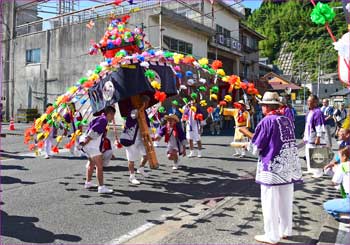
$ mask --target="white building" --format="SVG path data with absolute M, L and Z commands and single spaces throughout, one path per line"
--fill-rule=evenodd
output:
M 338 79 L 338 74 L 336 73 L 329 73 L 331 74 L 327 74 L 320 76 L 320 83 L 314 82 L 316 83 L 310 83 L 306 84 L 306 86 L 310 91 L 313 94 L 318 95 L 319 99 L 329 98 L 331 94 L 335 93 L 343 89 L 344 87 L 343 83 Z

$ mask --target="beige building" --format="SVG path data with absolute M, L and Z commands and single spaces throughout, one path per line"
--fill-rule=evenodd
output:
M 143 1 L 134 5 L 115 8 L 113 3 L 94 7 L 93 13 L 90 9 L 82 11 L 77 11 L 70 14 L 72 21 L 68 24 L 59 21 L 61 17 L 54 17 L 49 20 L 37 21 L 35 25 L 43 24 L 41 30 L 31 29 L 32 23 L 26 23 L 16 27 L 16 31 L 25 30 L 25 32 L 18 32 L 14 40 L 13 58 L 9 63 L 14 64 L 10 85 L 4 88 L 3 93 L 9 95 L 3 102 L 6 111 L 10 112 L 11 116 L 15 116 L 18 108 L 38 108 L 42 113 L 47 102 L 52 102 L 60 94 L 64 93 L 66 88 L 77 81 L 102 60 L 101 56 L 91 56 L 87 55 L 90 45 L 90 40 L 99 41 L 108 23 L 108 15 L 113 11 L 118 15 L 131 14 L 130 28 L 142 25 L 145 30 L 146 38 L 155 48 L 159 47 L 181 53 L 191 54 L 197 58 L 207 57 L 211 60 L 218 59 L 222 60 L 225 71 L 229 74 L 242 75 L 242 61 L 246 53 L 242 42 L 246 40 L 241 34 L 242 26 L 240 22 L 245 18 L 240 10 L 219 0 L 212 5 L 209 0 L 201 0 L 189 1 L 173 0 L 169 1 Z M 93 29 L 89 30 L 85 25 L 92 19 L 96 22 Z M 255 37 L 259 35 L 245 26 L 244 32 Z M 258 58 L 257 53 L 245 60 L 252 60 L 256 58 L 256 64 L 258 64 Z M 259 73 L 258 69 L 254 68 L 246 74 Z

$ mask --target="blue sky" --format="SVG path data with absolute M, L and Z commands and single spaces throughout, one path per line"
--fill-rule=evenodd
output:
M 102 4 L 100 3 L 102 2 L 109 2 L 109 0 L 101 0 L 95 2 L 95 1 L 84 0 L 80 0 L 79 3 L 79 9 L 82 9 L 91 7 Z M 260 7 L 262 0 L 243 0 L 242 2 L 244 6 L 252 9 L 253 10 Z M 46 3 L 41 5 L 42 7 L 41 9 L 45 11 L 51 11 L 55 10 L 52 8 L 55 7 L 57 4 L 58 0 L 57 1 L 53 0 L 50 0 L 50 1 Z M 54 14 L 43 13 L 39 13 L 39 16 L 43 17 L 44 19 L 55 16 Z
M 262 2 L 262 0 L 244 0 L 243 3 L 243 5 L 254 10 L 254 9 L 259 8 Z

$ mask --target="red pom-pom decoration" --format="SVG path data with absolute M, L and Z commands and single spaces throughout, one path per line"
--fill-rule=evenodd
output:
M 208 106 L 207 111 L 209 114 L 213 112 L 214 108 L 213 110 L 213 107 L 209 107 Z
M 214 60 L 211 66 L 214 70 L 216 70 L 220 68 L 222 68 L 223 65 L 221 61 L 219 60 Z

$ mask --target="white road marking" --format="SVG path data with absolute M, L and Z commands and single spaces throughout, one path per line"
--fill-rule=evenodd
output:
M 345 223 L 340 222 L 339 225 L 338 232 L 335 244 L 348 244 L 350 240 L 350 225 Z

